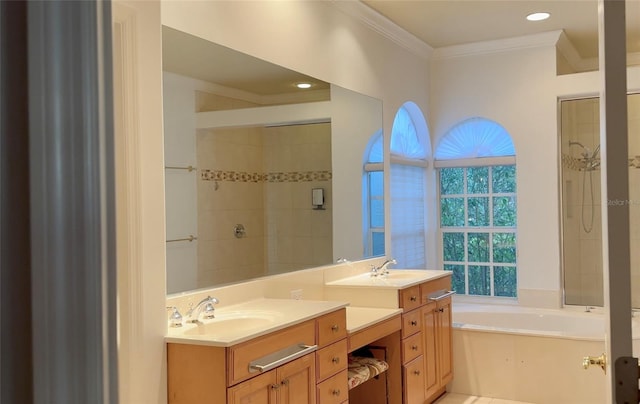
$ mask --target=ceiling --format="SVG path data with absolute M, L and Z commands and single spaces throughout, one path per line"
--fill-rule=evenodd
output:
M 598 57 L 598 27 L 597 0 L 558 0 L 554 1 L 508 0 L 491 1 L 480 0 L 361 0 L 368 6 L 434 48 L 507 38 L 550 31 L 563 30 L 582 58 Z M 640 52 L 640 0 L 626 0 L 628 44 L 629 52 Z M 551 17 L 545 21 L 531 22 L 524 19 L 529 13 L 545 11 L 551 13 Z
M 239 52 L 192 35 L 168 27 L 163 25 L 162 35 L 163 70 L 194 78 L 227 87 L 244 91 L 261 96 L 278 95 L 303 91 L 296 88 L 295 83 L 308 82 L 313 84 L 312 90 L 325 90 L 329 88 L 329 84 L 317 79 Z
M 361 2 L 432 47 L 437 48 L 483 41 L 508 38 L 551 31 L 563 30 L 583 59 L 596 58 L 598 51 L 598 29 L 597 0 L 558 0 L 552 1 L 532 0 L 357 0 Z M 172 72 L 263 96 L 292 93 L 298 90 L 292 85 L 303 80 L 315 83 L 314 89 L 327 89 L 329 84 L 316 79 L 241 53 L 165 26 L 163 30 L 163 69 Z M 627 46 L 629 52 L 640 53 L 640 0 L 626 0 L 628 33 Z M 525 15 L 537 11 L 547 11 L 552 15 L 547 21 L 531 22 L 525 19 Z

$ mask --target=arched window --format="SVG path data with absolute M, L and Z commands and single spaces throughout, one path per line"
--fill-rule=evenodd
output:
M 385 255 L 384 212 L 384 191 L 383 150 L 383 142 L 382 129 L 372 136 L 365 152 L 365 159 L 363 181 L 363 222 L 364 226 L 363 231 L 363 240 L 365 240 L 364 253 L 365 257 Z
M 516 180 L 515 149 L 509 133 L 500 125 L 484 118 L 472 118 L 459 123 L 447 132 L 436 148 L 434 164 L 439 175 L 440 229 L 442 245 L 441 254 L 443 269 L 453 271 L 452 284 L 458 294 L 512 297 L 517 297 L 516 234 Z
M 391 254 L 397 260 L 397 268 L 426 268 L 425 189 L 425 170 L 428 165 L 426 158 L 430 154 L 428 130 L 423 116 L 416 104 L 410 102 L 404 104 L 398 111 L 393 123 L 390 143 L 391 153 L 390 177 L 391 229 Z

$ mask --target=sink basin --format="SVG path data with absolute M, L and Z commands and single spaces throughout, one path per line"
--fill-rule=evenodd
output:
M 230 312 L 217 314 L 214 319 L 205 320 L 201 323 L 196 324 L 191 328 L 184 331 L 184 335 L 202 335 L 213 336 L 227 332 L 232 329 L 235 332 L 243 332 L 270 326 L 275 323 L 280 315 L 279 313 L 266 311 L 262 312 Z
M 334 286 L 368 286 L 391 287 L 402 287 L 407 286 L 413 283 L 418 283 L 433 276 L 433 270 L 427 270 L 395 269 L 393 270 L 389 270 L 389 273 L 385 275 L 371 276 L 371 272 L 363 273 L 358 275 L 328 283 L 327 285 Z

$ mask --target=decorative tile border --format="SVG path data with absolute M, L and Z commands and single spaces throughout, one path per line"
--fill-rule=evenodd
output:
M 263 182 L 277 183 L 282 182 L 299 182 L 322 181 L 330 181 L 332 178 L 332 171 L 326 171 L 287 172 L 255 173 L 219 170 L 202 169 L 200 174 L 201 180 L 208 181 L 233 182 L 252 182 L 256 183 Z

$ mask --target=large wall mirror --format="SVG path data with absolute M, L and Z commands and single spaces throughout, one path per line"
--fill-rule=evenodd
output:
M 243 281 L 260 277 L 330 264 L 343 257 L 352 260 L 365 258 L 369 239 L 366 221 L 367 199 L 362 196 L 367 183 L 363 170 L 365 159 L 372 140 L 382 132 L 382 105 L 381 101 L 284 68 L 165 26 L 163 30 L 163 99 L 164 111 L 167 262 L 167 293 L 174 293 Z M 295 84 L 311 83 L 311 88 L 300 90 Z
M 562 231 L 562 250 L 565 305 L 603 306 L 604 300 L 602 255 L 601 196 L 599 97 L 577 99 L 565 100 L 560 101 L 561 127 L 560 145 L 561 163 Z M 631 251 L 640 251 L 640 168 L 640 117 L 640 94 L 630 94 L 628 98 L 629 136 L 629 199 L 631 238 Z M 631 255 L 631 263 L 633 307 L 640 308 L 640 260 L 636 253 Z

